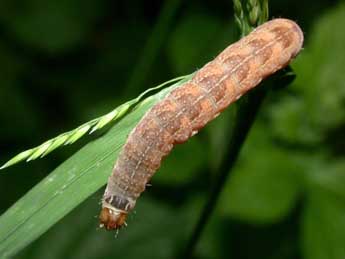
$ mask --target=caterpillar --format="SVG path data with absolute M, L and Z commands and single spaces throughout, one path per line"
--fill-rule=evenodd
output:
M 108 182 L 102 201 L 102 209 L 99 217 L 101 226 L 108 230 L 117 229 L 126 224 L 125 222 L 127 214 L 134 208 L 136 201 L 145 189 L 147 183 L 159 167 L 163 158 L 169 154 L 175 144 L 179 144 L 184 142 L 194 135 L 210 121 L 216 117 L 227 107 L 252 88 L 258 85 L 263 79 L 284 67 L 298 54 L 302 47 L 303 41 L 303 34 L 299 26 L 293 21 L 286 19 L 274 19 L 258 27 L 247 36 L 228 47 L 213 60 L 196 72 L 192 79 L 172 91 L 162 100 L 153 106 L 143 117 L 137 125 L 130 133 L 120 153 Z

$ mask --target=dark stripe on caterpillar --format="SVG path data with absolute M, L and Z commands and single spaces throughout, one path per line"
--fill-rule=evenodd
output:
M 208 63 L 196 73 L 192 79 L 174 90 L 147 112 L 130 134 L 119 156 L 109 180 L 102 202 L 102 211 L 100 217 L 101 226 L 105 226 L 106 229 L 117 229 L 125 223 L 126 216 L 134 207 L 137 199 L 145 189 L 147 183 L 160 166 L 162 160 L 171 150 L 175 144 L 182 143 L 189 139 L 227 107 L 234 102 L 250 89 L 258 85 L 263 79 L 284 67 L 295 57 L 302 48 L 303 40 L 303 33 L 295 22 L 285 19 L 275 19 L 260 26 L 247 36 L 227 48 L 212 61 Z

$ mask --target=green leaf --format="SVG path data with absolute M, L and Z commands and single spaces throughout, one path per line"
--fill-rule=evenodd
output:
M 334 259 L 345 258 L 345 247 L 344 243 L 345 237 L 345 206 L 344 199 L 339 199 L 339 197 L 326 191 L 320 190 L 314 190 L 308 194 L 308 203 L 304 211 L 302 219 L 302 243 L 304 258 L 309 259 Z
M 267 132 L 263 125 L 257 125 L 251 132 L 244 146 L 239 160 L 229 181 L 222 195 L 222 207 L 225 212 L 235 218 L 247 221 L 253 223 L 269 223 L 276 222 L 287 216 L 289 212 L 295 205 L 297 199 L 300 193 L 300 187 L 298 175 L 302 170 L 300 163 L 295 157 L 283 150 L 270 144 L 272 140 L 267 139 Z
M 345 258 L 345 248 L 344 244 L 345 236 L 345 173 L 345 159 L 337 159 L 317 156 L 308 161 L 309 170 L 305 176 L 306 195 L 306 205 L 303 211 L 301 222 L 302 230 L 302 248 L 306 259 L 332 259 Z
M 343 200 L 345 203 L 345 159 L 337 159 L 339 160 L 331 159 L 319 158 L 316 160 L 310 160 L 309 163 L 310 163 L 308 173 L 306 174 L 306 178 L 307 188 L 311 191 L 317 189 L 329 192 Z
M 298 76 L 290 89 L 295 92 L 293 97 L 285 98 L 271 109 L 271 114 L 274 125 L 273 130 L 277 136 L 284 140 L 299 142 L 305 144 L 318 144 L 323 141 L 328 131 L 341 126 L 345 124 L 345 75 L 344 71 L 345 57 L 344 47 L 345 37 L 344 31 L 336 29 L 345 26 L 345 4 L 343 3 L 332 9 L 325 15 L 319 19 L 310 33 L 305 48 L 293 64 L 293 68 Z
M 87 145 L 57 168 L 4 213 L 0 218 L 0 257 L 5 258 L 11 256 L 37 238 L 80 203 L 106 183 L 107 178 L 110 174 L 114 162 L 131 129 L 135 126 L 146 111 L 155 103 L 163 98 L 169 91 L 182 83 L 181 81 L 172 86 L 163 90 L 150 98 L 113 127 L 106 135 Z
M 272 119 L 271 121 L 272 125 L 271 127 L 274 134 L 277 138 L 282 139 L 291 143 L 299 142 L 303 144 L 314 143 L 318 143 L 322 138 L 322 134 L 319 128 L 315 128 L 309 116 L 306 116 L 308 107 L 304 98 L 306 96 L 284 96 L 276 103 L 272 105 L 268 112 Z

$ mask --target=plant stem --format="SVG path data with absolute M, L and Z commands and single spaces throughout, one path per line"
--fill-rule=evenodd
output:
M 222 190 L 231 171 L 234 166 L 244 142 L 250 129 L 254 122 L 258 111 L 267 91 L 266 87 L 259 86 L 257 90 L 250 93 L 248 97 L 240 103 L 240 106 L 237 112 L 235 127 L 232 135 L 229 141 L 228 146 L 220 165 L 218 174 L 219 176 L 216 180 L 208 200 L 203 209 L 200 217 L 184 251 L 182 258 L 191 258 L 191 257 L 204 229 L 214 210 Z

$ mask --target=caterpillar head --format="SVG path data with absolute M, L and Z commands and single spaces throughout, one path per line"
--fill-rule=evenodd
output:
M 100 222 L 100 227 L 105 227 L 106 230 L 113 230 L 121 228 L 122 226 L 126 224 L 125 222 L 127 215 L 127 213 L 123 211 L 119 210 L 111 209 L 112 208 L 103 207 L 100 214 L 99 218 Z

